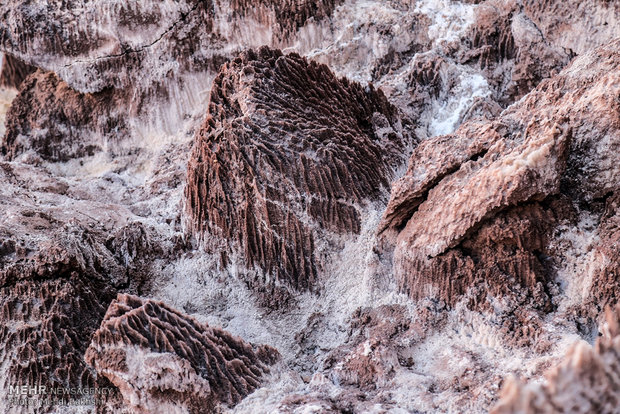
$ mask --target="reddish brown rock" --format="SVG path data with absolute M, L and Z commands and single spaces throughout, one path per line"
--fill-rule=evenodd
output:
M 544 37 L 550 42 L 578 54 L 582 54 L 596 47 L 607 43 L 620 37 L 620 4 L 614 1 L 602 0 L 597 0 L 590 2 L 584 2 L 577 0 L 522 0 L 523 12 L 535 23 Z
M 380 230 L 386 238 L 395 237 L 394 270 L 402 289 L 415 298 L 436 297 L 453 304 L 474 286 L 484 286 L 482 297 L 503 296 L 514 289 L 524 287 L 535 308 L 550 310 L 546 285 L 553 277 L 553 257 L 548 245 L 553 230 L 560 221 L 575 224 L 575 215 L 585 204 L 618 188 L 620 172 L 612 160 L 620 144 L 620 105 L 615 98 L 620 88 L 620 74 L 617 69 L 619 60 L 616 41 L 578 58 L 558 76 L 543 83 L 520 102 L 507 109 L 494 123 L 467 123 L 450 136 L 434 138 L 423 143 L 413 152 L 407 173 L 395 185 Z
M 259 386 L 262 377 L 279 357 L 278 351 L 268 346 L 253 346 L 222 330 L 210 327 L 159 302 L 121 294 L 110 306 L 100 327 L 94 336 L 85 358 L 96 370 L 99 376 L 104 377 L 121 391 L 125 406 L 137 411 L 146 413 L 165 409 L 174 410 L 183 409 L 190 413 L 211 412 L 220 404 L 233 406 Z
M 0 411 L 10 413 L 23 413 L 23 406 L 14 405 L 10 408 L 11 386 L 41 386 L 49 388 L 87 388 L 95 386 L 96 374 L 84 361 L 84 354 L 110 303 L 119 289 L 135 286 L 133 280 L 148 273 L 152 254 L 160 250 L 150 239 L 150 230 L 144 225 L 128 220 L 129 213 L 121 207 L 72 197 L 72 188 L 63 180 L 53 176 L 43 169 L 22 163 L 0 162 L 0 180 L 2 184 L 0 227 L 0 383 Z M 67 396 L 66 401 L 74 402 L 82 396 L 76 394 Z
M 400 366 L 409 367 L 413 364 L 413 359 L 407 351 L 411 349 L 412 344 L 422 339 L 426 335 L 423 325 L 414 323 L 407 315 L 405 307 L 390 305 L 374 309 L 370 308 L 359 309 L 353 316 L 351 326 L 352 334 L 348 343 L 331 352 L 324 364 L 324 368 L 330 370 L 330 375 L 336 382 L 345 386 L 355 386 L 364 391 L 372 391 L 386 386 L 393 377 Z
M 521 1 L 517 0 L 501 1 L 495 0 L 477 2 L 475 10 L 475 20 L 470 28 L 465 42 L 466 46 L 457 53 L 459 61 L 470 64 L 475 62 L 480 68 L 494 90 L 494 98 L 504 107 L 519 99 L 535 87 L 543 80 L 551 77 L 556 74 L 576 56 L 620 37 L 619 23 L 620 15 L 620 7 L 614 2 L 598 1 L 587 3 L 576 1 L 548 0 L 544 1 L 532 0 Z
M 252 286 L 283 284 L 301 290 L 314 288 L 321 264 L 316 240 L 327 240 L 330 235 L 359 233 L 360 227 L 360 210 L 373 201 L 381 200 L 396 167 L 401 163 L 409 142 L 396 109 L 389 104 L 381 92 L 335 77 L 326 66 L 310 62 L 294 54 L 284 56 L 280 51 L 263 48 L 256 52 L 246 52 L 223 67 L 214 83 L 208 117 L 195 140 L 195 147 L 189 165 L 186 191 L 187 209 L 193 232 L 201 238 L 208 249 L 220 252 L 223 266 L 237 262 L 247 269 L 247 279 Z
M 3 373 L 0 385 L 3 401 L 0 405 L 5 413 L 16 413 L 23 412 L 19 406 L 10 407 L 7 399 L 19 396 L 10 394 L 9 388 L 24 385 L 31 387 L 42 386 L 48 388 L 90 388 L 95 386 L 96 374 L 84 361 L 84 355 L 93 334 L 103 317 L 107 304 L 113 299 L 113 290 L 104 284 L 88 281 L 75 272 L 71 276 L 42 281 L 34 280 L 20 281 L 13 285 L 5 285 L 0 290 L 1 323 L 0 328 L 0 358 L 3 368 Z M 68 402 L 77 396 L 66 396 Z
M 607 329 L 603 337 L 598 338 L 594 347 L 584 342 L 579 342 L 574 345 L 560 363 L 546 374 L 546 381 L 542 384 L 523 384 L 513 378 L 507 380 L 502 389 L 500 400 L 491 412 L 495 414 L 538 413 L 595 413 L 608 414 L 617 413 L 620 405 L 620 380 L 617 374 L 620 369 L 620 307 L 607 312 Z
M 116 141 L 127 132 L 125 126 L 125 114 L 120 114 L 117 109 L 121 102 L 112 90 L 95 94 L 83 94 L 75 91 L 53 73 L 39 71 L 28 77 L 23 83 L 19 93 L 12 103 L 6 118 L 6 131 L 1 150 L 8 159 L 13 159 L 24 152 L 32 150 L 43 159 L 53 161 L 65 161 L 69 159 L 91 155 L 101 150 L 107 140 Z

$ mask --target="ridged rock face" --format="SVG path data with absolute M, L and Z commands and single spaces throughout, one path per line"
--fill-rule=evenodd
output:
M 6 405 L 9 398 L 15 398 L 19 395 L 9 395 L 9 387 L 25 385 L 30 387 L 41 386 L 48 388 L 90 388 L 96 385 L 96 373 L 84 362 L 84 355 L 93 334 L 103 317 L 107 306 L 114 296 L 113 290 L 101 283 L 93 283 L 75 271 L 72 276 L 60 277 L 49 280 L 26 280 L 3 286 L 0 290 L 0 303 L 2 323 L 0 327 L 0 362 L 2 366 L 1 394 L 3 402 L 0 406 L 5 413 L 23 413 L 23 407 Z M 68 396 L 67 401 L 76 397 Z
M 414 150 L 406 175 L 396 182 L 380 230 L 395 237 L 394 270 L 402 288 L 414 298 L 435 297 L 450 303 L 456 302 L 467 290 L 476 286 L 484 287 L 483 297 L 522 286 L 526 288 L 536 307 L 547 309 L 550 301 L 543 289 L 553 276 L 551 264 L 555 263 L 548 243 L 558 223 L 574 225 L 576 212 L 589 208 L 587 204 L 618 190 L 620 172 L 613 160 L 620 144 L 619 104 L 615 98 L 620 88 L 617 66 L 620 59 L 615 42 L 579 58 L 558 76 L 543 83 L 523 100 L 506 110 L 494 123 L 466 123 L 454 135 L 429 139 Z M 609 260 L 618 262 L 611 254 Z
M 10 390 L 10 386 L 22 385 L 55 388 L 91 387 L 95 385 L 96 373 L 84 362 L 84 354 L 110 303 L 119 289 L 130 286 L 137 274 L 143 274 L 144 258 L 158 248 L 149 245 L 147 230 L 139 223 L 127 224 L 127 211 L 116 206 L 95 203 L 61 179 L 52 176 L 41 169 L 21 163 L 0 162 L 0 178 L 5 196 L 0 201 L 0 208 L 3 213 L 0 217 L 0 303 L 1 312 L 0 337 L 0 412 L 23 413 L 23 407 L 16 405 L 9 407 Z
M 323 19 L 329 17 L 336 6 L 344 1 L 340 0 L 322 0 L 310 2 L 302 2 L 295 0 L 230 0 L 230 7 L 238 17 L 250 17 L 254 18 L 259 22 L 274 29 L 275 38 L 281 41 L 285 41 L 292 38 L 296 34 L 297 30 L 309 22 L 318 22 Z
M 320 267 L 317 243 L 331 234 L 354 234 L 360 231 L 360 209 L 369 203 L 381 199 L 396 167 L 402 162 L 408 143 L 403 133 L 396 109 L 389 104 L 381 92 L 336 78 L 326 66 L 308 62 L 295 54 L 284 56 L 278 51 L 263 48 L 256 52 L 246 52 L 225 66 L 214 82 L 207 120 L 195 140 L 195 147 L 189 164 L 186 200 L 192 228 L 210 250 L 220 249 L 223 266 L 237 261 L 263 279 L 257 283 L 248 278 L 253 285 L 280 283 L 302 290 L 314 287 Z
M 570 350 L 558 366 L 549 371 L 544 384 L 523 384 L 513 378 L 509 379 L 502 388 L 500 401 L 490 413 L 495 414 L 512 414 L 573 413 L 577 414 L 596 413 L 616 413 L 620 404 L 620 379 L 618 375 L 620 368 L 620 307 L 616 307 L 615 311 L 608 310 L 606 318 L 607 329 L 603 337 L 598 338 L 594 347 L 583 341 L 575 344 Z
M 124 122 L 127 113 L 120 114 L 117 108 L 121 102 L 112 90 L 94 94 L 83 94 L 75 91 L 53 73 L 38 71 L 21 84 L 20 92 L 13 101 L 6 118 L 6 133 L 0 149 L 7 159 L 13 159 L 24 152 L 31 151 L 43 159 L 50 161 L 62 161 L 92 155 L 101 151 L 104 144 L 103 136 L 111 142 L 119 141 L 127 132 Z
M 280 357 L 276 350 L 267 346 L 254 347 L 222 330 L 209 327 L 159 302 L 122 294 L 111 304 L 100 327 L 94 336 L 85 358 L 96 370 L 99 376 L 104 377 L 120 390 L 125 405 L 138 412 L 188 412 L 192 413 L 211 412 L 220 404 L 232 406 L 258 387 L 264 374 L 269 372 L 268 366 L 272 364 Z

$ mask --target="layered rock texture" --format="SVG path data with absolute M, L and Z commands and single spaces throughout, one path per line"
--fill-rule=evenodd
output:
M 1 357 L 3 369 L 1 393 L 3 412 L 23 412 L 23 406 L 9 404 L 9 400 L 20 396 L 9 392 L 11 386 L 42 386 L 51 389 L 89 388 L 95 386 L 96 374 L 84 361 L 84 354 L 110 303 L 118 290 L 127 287 L 145 266 L 143 260 L 147 255 L 146 230 L 138 224 L 125 224 L 128 212 L 91 199 L 82 199 L 79 188 L 71 189 L 67 182 L 29 165 L 2 161 L 0 165 L 3 188 L 10 196 L 1 201 L 3 214 L 0 223 L 0 274 L 2 321 L 0 328 Z M 76 395 L 68 395 L 66 401 L 80 398 Z
M 8 1 L 0 4 L 0 412 L 330 413 L 405 412 L 616 412 L 620 398 L 617 379 L 618 311 L 604 315 L 606 308 L 617 309 L 620 267 L 620 100 L 620 8 L 614 1 L 506 0 L 138 1 Z M 45 403 L 47 393 L 16 392 L 16 388 L 56 390 L 64 397 Z M 69 390 L 96 391 L 86 398 Z
M 260 386 L 262 376 L 270 371 L 268 367 L 278 360 L 280 354 L 274 349 L 267 346 L 254 347 L 222 330 L 209 327 L 157 301 L 143 300 L 135 296 L 120 295 L 111 304 L 100 327 L 95 334 L 86 355 L 86 360 L 95 368 L 96 372 L 120 390 L 124 405 L 138 412 L 211 412 L 221 403 L 232 406 Z M 120 402 L 116 401 L 110 408 L 117 407 Z
M 223 266 L 240 263 L 259 276 L 245 276 L 251 282 L 259 277 L 266 284 L 282 284 L 300 290 L 315 288 L 322 259 L 318 244 L 329 241 L 330 234 L 355 234 L 361 231 L 360 215 L 364 205 L 381 199 L 410 142 L 397 111 L 379 91 L 336 78 L 326 66 L 309 62 L 297 55 L 284 55 L 279 51 L 263 48 L 255 52 L 246 52 L 223 67 L 214 82 L 206 121 L 198 134 L 188 169 L 186 200 L 194 231 L 210 251 L 219 252 Z

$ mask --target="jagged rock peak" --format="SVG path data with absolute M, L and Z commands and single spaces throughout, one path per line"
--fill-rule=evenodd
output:
M 317 234 L 323 240 L 330 234 L 357 234 L 360 230 L 360 209 L 370 202 L 383 200 L 396 167 L 402 163 L 412 140 L 404 129 L 398 112 L 379 90 L 335 77 L 327 66 L 308 61 L 296 54 L 285 55 L 267 47 L 245 52 L 224 66 L 214 82 L 207 119 L 195 139 L 195 147 L 189 164 L 186 203 L 191 228 L 209 249 L 220 250 L 224 266 L 240 255 L 242 265 L 265 275 L 263 282 L 284 284 L 297 289 L 313 289 L 321 262 L 317 252 Z M 229 240 L 224 245 L 217 240 Z
M 254 346 L 220 329 L 210 327 L 157 301 L 144 299 L 126 294 L 119 294 L 116 300 L 112 302 L 86 353 L 86 359 L 96 370 L 98 375 L 105 378 L 118 388 L 126 405 L 139 412 L 160 412 L 167 407 L 175 412 L 182 408 L 192 413 L 212 412 L 218 404 L 233 406 L 259 386 L 263 375 L 269 372 L 269 367 L 279 359 L 278 351 L 268 346 Z

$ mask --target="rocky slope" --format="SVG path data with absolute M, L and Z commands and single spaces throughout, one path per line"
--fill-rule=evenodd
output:
M 100 327 L 94 335 L 85 357 L 105 383 L 109 381 L 116 387 L 122 396 L 122 401 L 109 401 L 106 410 L 115 410 L 127 405 L 136 412 L 190 412 L 213 411 L 218 404 L 222 403 L 232 406 L 260 386 L 262 375 L 269 372 L 268 366 L 276 362 L 279 356 L 276 350 L 267 346 L 254 347 L 224 331 L 203 325 L 189 317 L 168 307 L 160 302 L 146 301 L 134 296 L 120 295 L 110 305 Z
M 29 407 L 30 412 L 228 412 L 233 413 L 356 412 L 510 412 L 585 411 L 614 412 L 619 393 L 613 376 L 617 318 L 604 310 L 616 306 L 620 265 L 618 147 L 620 139 L 619 7 L 608 1 L 449 0 L 233 1 L 123 2 L 104 0 L 92 2 L 10 1 L 0 5 L 0 211 L 0 379 L 0 412 L 24 412 L 14 397 L 40 401 L 41 395 L 15 395 L 15 385 L 111 390 L 86 400 L 70 395 L 64 405 Z
M 274 286 L 283 285 L 299 290 L 316 288 L 318 275 L 327 248 L 316 245 L 332 242 L 333 234 L 360 234 L 360 211 L 373 201 L 383 199 L 395 170 L 403 161 L 403 154 L 412 143 L 397 111 L 381 93 L 335 77 L 326 66 L 308 62 L 297 55 L 283 56 L 281 52 L 263 48 L 256 52 L 247 52 L 223 66 L 214 82 L 206 122 L 198 132 L 188 170 L 188 178 L 185 192 L 190 224 L 209 252 L 221 255 L 221 267 L 231 266 L 249 269 L 238 271 L 253 286 L 258 278 L 269 286 L 266 301 L 274 307 L 284 293 L 274 292 Z

